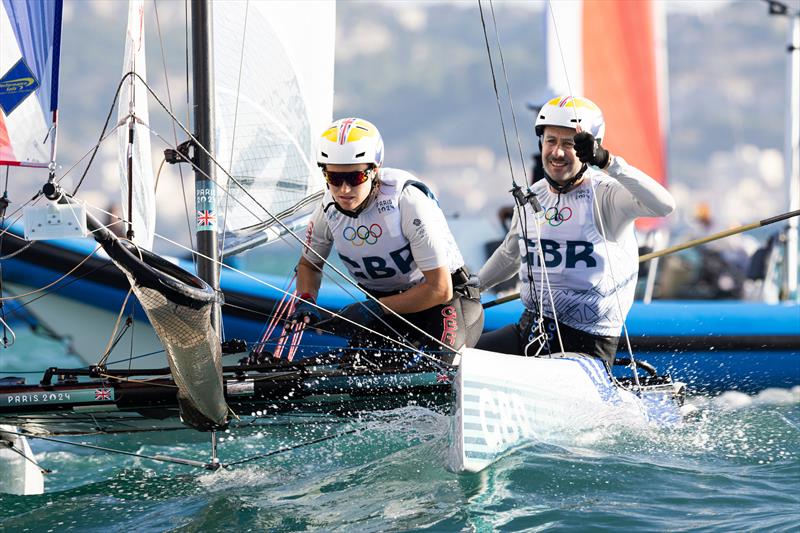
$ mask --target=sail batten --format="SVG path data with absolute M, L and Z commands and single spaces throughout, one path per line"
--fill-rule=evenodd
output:
M 228 171 L 233 178 L 219 194 L 219 212 L 225 214 L 225 223 L 220 225 L 220 231 L 234 232 L 269 219 L 269 215 L 290 209 L 304 198 L 321 190 L 323 181 L 316 163 L 316 136 L 332 118 L 333 90 L 333 60 L 335 33 L 335 3 L 325 1 L 293 2 L 256 2 L 232 1 L 213 4 L 214 34 L 215 121 L 217 145 L 217 160 L 229 165 Z

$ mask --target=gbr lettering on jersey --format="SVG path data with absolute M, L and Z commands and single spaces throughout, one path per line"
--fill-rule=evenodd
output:
M 537 288 L 535 297 L 540 298 L 546 316 L 554 317 L 550 299 L 546 292 L 540 296 L 542 261 L 547 271 L 558 320 L 566 325 L 595 335 L 616 336 L 620 334 L 623 320 L 619 313 L 619 305 L 625 316 L 632 305 L 638 269 L 638 249 L 632 224 L 619 242 L 605 242 L 597 228 L 593 206 L 596 187 L 611 178 L 591 168 L 580 187 L 560 196 L 550 190 L 544 179 L 532 186 L 545 212 L 539 215 L 539 230 L 541 237 L 542 259 L 537 248 L 536 218 L 529 204 L 525 206 L 527 213 L 527 239 L 520 233 L 519 240 L 521 258 L 520 277 L 525 287 L 529 282 L 529 265 Z M 524 306 L 535 311 L 537 305 L 531 292 L 523 288 L 521 295 Z
M 401 216 L 398 204 L 399 198 L 405 186 L 413 186 L 408 182 L 419 182 L 410 173 L 397 169 L 385 168 L 381 171 L 381 184 L 379 192 L 372 204 L 355 218 L 344 215 L 332 207 L 325 212 L 325 219 L 333 238 L 336 251 L 352 276 L 362 285 L 376 291 L 387 291 L 405 290 L 420 283 L 424 277 L 413 258 L 410 242 L 402 233 Z M 445 226 L 446 245 L 457 253 L 452 236 Z M 460 257 L 451 257 L 451 272 L 464 264 Z M 326 192 L 322 205 L 328 205 L 332 200 L 330 192 Z M 426 231 L 423 226 L 419 231 Z

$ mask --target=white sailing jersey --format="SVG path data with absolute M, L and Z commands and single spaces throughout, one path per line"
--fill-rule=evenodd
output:
M 615 242 L 604 240 L 598 229 L 595 218 L 593 185 L 598 186 L 611 178 L 600 172 L 589 169 L 582 183 L 576 188 L 561 196 L 551 191 L 545 179 L 538 182 L 532 187 L 545 212 L 538 217 L 544 261 L 555 306 L 554 315 L 547 289 L 542 293 L 541 262 L 537 248 L 536 217 L 530 204 L 525 204 L 526 215 L 521 222 L 527 231 L 527 241 L 521 231 L 518 237 L 521 260 L 520 266 L 521 298 L 527 309 L 538 310 L 537 299 L 542 301 L 544 315 L 553 318 L 566 325 L 594 335 L 619 336 L 624 318 L 632 305 L 638 271 L 638 248 L 632 222 Z M 535 296 L 530 289 L 529 263 L 536 287 Z
M 321 266 L 322 260 L 308 248 L 312 249 L 323 257 L 328 257 L 332 245 L 354 279 L 368 289 L 384 292 L 404 291 L 422 282 L 424 278 L 423 272 L 447 265 L 451 274 L 465 264 L 437 202 L 410 182 L 422 183 L 409 173 L 398 169 L 385 168 L 380 170 L 380 189 L 370 205 L 355 218 L 343 214 L 336 209 L 329 191 L 324 195 L 322 203 L 315 211 L 310 220 L 303 256 L 313 264 Z

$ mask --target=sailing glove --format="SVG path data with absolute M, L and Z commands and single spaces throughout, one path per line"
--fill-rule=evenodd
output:
M 590 133 L 585 131 L 576 134 L 574 138 L 574 146 L 577 157 L 583 163 L 595 166 L 602 169 L 609 163 L 610 153 L 601 146 L 599 141 Z
M 308 302 L 298 300 L 297 304 L 293 313 L 288 317 L 287 326 L 296 323 L 304 323 L 309 326 L 311 326 L 317 323 L 321 320 L 321 316 L 319 310 Z M 300 297 L 310 302 L 314 302 L 314 298 L 309 295 L 300 295 Z
M 365 325 L 374 321 L 382 317 L 385 313 L 381 304 L 374 300 L 367 300 L 360 302 L 356 302 L 345 307 L 339 310 L 337 314 L 341 317 L 357 323 Z

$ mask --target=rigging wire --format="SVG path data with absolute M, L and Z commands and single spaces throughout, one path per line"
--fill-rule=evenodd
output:
M 630 365 L 636 387 L 640 387 L 637 363 L 634 356 L 628 332 L 627 323 L 622 308 L 622 304 L 619 295 L 620 284 L 617 284 L 613 268 L 609 261 L 609 273 L 611 277 L 617 310 L 621 321 L 626 345 L 630 359 Z M 611 257 L 602 216 L 597 216 L 600 226 L 600 231 L 603 238 L 603 242 L 607 258 Z M 591 184 L 593 191 L 594 207 L 600 214 L 600 207 L 598 203 L 596 188 L 596 183 L 592 180 Z M 612 380 L 617 381 L 612 374 Z
M 75 266 L 66 273 L 58 278 L 54 281 L 40 288 L 18 295 L 11 297 L 0 297 L 0 301 L 4 301 L 15 300 L 43 292 L 47 290 L 69 276 L 78 269 L 96 253 L 100 248 L 99 244 L 95 249 Z
M 500 95 L 497 85 L 495 69 L 481 0 L 478 0 L 478 4 L 483 32 L 494 90 L 501 122 L 501 127 L 508 160 L 512 184 L 512 194 L 515 204 L 525 249 L 528 250 L 528 212 L 523 206 L 530 201 L 534 201 L 534 206 L 538 206 L 538 200 L 535 200 L 535 193 L 530 198 L 523 192 L 515 180 L 508 139 L 500 101 Z M 526 252 L 526 266 L 528 277 L 528 290 L 535 307 L 539 309 L 539 315 L 536 319 L 539 335 L 533 336 L 533 328 L 531 328 L 530 334 L 533 340 L 547 337 L 542 327 L 543 313 L 543 302 L 537 297 L 532 262 Z M 511 97 L 510 86 L 502 57 L 502 48 L 499 38 L 499 32 L 494 14 L 493 5 L 490 0 L 497 44 L 501 58 L 508 96 L 511 103 L 511 111 L 518 141 L 519 143 L 519 134 Z M 540 264 L 545 265 L 540 238 L 537 248 L 539 255 Z M 527 181 L 527 176 L 520 145 L 520 154 L 525 174 L 526 186 L 531 194 Z M 538 219 L 535 223 L 537 228 L 537 239 L 539 234 Z M 534 215 L 539 215 L 540 205 L 538 210 L 534 208 Z M 530 342 L 525 349 L 527 353 Z
M 132 317 L 129 317 L 125 329 L 117 337 L 117 332 L 128 301 L 133 291 L 132 286 L 128 291 L 123 301 L 107 345 L 97 365 L 98 366 L 105 366 L 107 360 L 111 352 L 122 338 L 128 328 L 128 325 L 133 321 Z
M 129 370 L 131 367 L 132 361 L 146 357 L 158 354 L 164 353 L 166 351 L 163 349 L 150 352 L 133 356 L 127 358 L 115 360 L 107 363 L 107 367 L 113 365 L 120 363 L 129 363 Z
M 636 387 L 640 386 L 636 361 L 633 353 L 627 328 L 626 317 L 622 312 L 622 308 L 618 289 L 613 271 L 613 266 L 609 261 L 609 273 L 612 279 L 617 307 L 626 341 L 626 345 L 630 358 L 631 362 L 630 366 L 633 371 L 634 380 Z M 574 104 L 574 95 L 570 81 L 569 72 L 561 43 L 557 22 L 555 16 L 555 10 L 553 9 L 552 0 L 547 0 L 559 53 L 564 71 L 565 79 L 570 97 L 573 101 L 573 111 L 578 128 L 580 128 L 580 123 L 578 119 L 577 108 Z M 607 256 L 609 252 L 608 243 L 603 225 L 602 216 L 598 216 L 600 228 Z M 593 207 L 600 214 L 596 193 L 596 186 L 592 180 L 592 187 L 594 200 Z M 558 322 L 555 315 L 555 307 L 553 306 L 554 321 L 558 331 Z M 616 380 L 609 368 L 609 374 L 612 380 Z
M 0 261 L 0 323 L 2 323 L 3 333 L 2 343 L 4 348 L 10 348 L 16 341 L 16 336 L 14 330 L 8 324 L 6 320 L 6 309 L 2 298 L 4 291 L 2 268 L 2 264 Z M 6 213 L 6 209 L 8 205 L 8 185 L 9 181 L 10 167 L 7 166 L 5 183 L 3 195 L 0 201 L 0 225 L 5 226 Z M 4 239 L 4 235 L 0 234 L 0 249 L 2 249 L 2 243 Z M 12 339 L 10 344 L 8 340 L 8 333 L 10 332 Z
M 5 448 L 18 455 L 38 468 L 42 474 L 48 474 L 52 473 L 52 470 L 46 469 L 40 466 L 40 464 L 36 461 L 34 457 L 29 456 L 22 450 L 17 448 L 13 443 L 3 440 L 0 443 L 5 446 Z M 4 430 L 3 433 L 7 433 L 9 432 Z
M 496 19 L 492 0 L 489 0 L 490 7 L 497 45 L 507 92 L 509 101 L 509 106 L 515 132 L 520 159 L 526 183 L 529 183 L 526 169 L 525 160 L 522 149 L 518 126 L 516 118 L 510 85 L 503 56 L 498 27 Z
M 249 10 L 249 0 L 245 1 L 245 8 L 242 33 L 241 49 L 239 61 L 239 66 L 235 99 L 233 126 L 231 136 L 231 150 L 229 164 L 229 168 L 233 171 L 233 164 L 234 150 L 236 143 L 236 131 L 239 115 L 238 116 L 243 67 L 244 63 L 244 55 L 247 32 L 247 26 Z M 222 240 L 220 246 L 220 261 L 224 260 L 224 248 L 227 230 L 226 232 L 228 221 L 227 216 L 232 194 L 230 190 L 226 188 L 225 204 L 225 208 L 223 216 Z M 217 282 L 219 285 L 219 276 L 221 276 L 221 270 L 217 271 L 218 277 Z M 230 181 L 226 185 L 230 188 Z
M 506 129 L 495 72 L 486 26 L 481 0 L 478 0 L 478 4 L 483 31 L 492 79 L 493 86 L 497 104 L 498 112 L 501 124 L 501 128 L 503 136 L 512 183 L 515 188 L 518 186 L 515 179 L 513 165 L 511 159 L 510 150 L 506 132 Z
M 6 433 L 33 439 L 38 439 L 50 442 L 100 451 L 110 453 L 135 457 L 154 461 L 191 466 L 200 467 L 209 470 L 216 470 L 218 465 L 202 463 L 203 462 L 160 455 L 149 455 L 121 450 L 84 443 L 79 443 L 25 432 L 21 432 L 10 430 L 2 430 Z
M 129 76 L 138 78 L 161 107 L 199 149 L 203 151 L 209 158 L 228 178 L 229 182 L 232 181 L 240 187 L 247 196 L 269 216 L 269 220 L 276 222 L 287 234 L 292 236 L 295 242 L 305 247 L 304 241 L 281 220 L 273 214 L 245 189 L 242 187 L 241 183 L 222 166 L 205 147 L 201 145 L 194 136 L 165 105 L 145 80 L 135 72 L 127 72 L 123 77 L 119 84 L 113 100 L 111 110 L 116 104 L 122 85 Z M 361 292 L 369 299 L 378 300 L 363 289 L 353 280 L 313 249 L 310 249 L 312 253 L 325 264 L 326 264 L 347 282 Z M 389 308 L 384 308 L 391 314 L 438 344 L 448 350 L 455 351 L 438 339 L 429 334 Z M 187 161 L 195 171 L 225 190 L 216 180 L 198 167 L 191 159 Z M 262 219 L 254 213 L 239 198 L 233 198 L 245 209 L 257 219 Z M 81 179 L 80 186 L 99 147 L 99 142 L 95 147 L 90 161 Z M 344 288 L 339 282 L 328 273 L 323 272 L 355 300 L 355 296 Z M 399 336 L 401 335 L 381 317 L 376 316 L 377 320 L 384 324 L 394 333 Z M 155 131 L 150 129 L 151 134 L 162 140 L 168 146 L 172 146 Z M 110 110 L 103 131 L 107 129 L 111 114 Z M 316 308 L 329 312 L 313 303 Z M 281 239 L 288 243 L 282 234 Z M 174 242 L 173 243 L 183 248 L 187 248 Z M 193 254 L 194 250 L 189 249 Z M 207 261 L 211 259 L 206 257 Z
M 79 180 L 72 193 L 73 197 L 77 193 L 84 181 L 102 143 L 106 137 L 105 134 L 110 123 L 113 112 L 115 108 L 122 88 L 124 84 L 130 76 L 131 73 L 127 73 L 121 79 L 115 92 L 111 105 L 98 141 L 91 152 L 91 156 Z M 117 124 L 112 132 L 116 130 L 121 124 Z M 145 83 L 143 79 L 137 75 L 140 80 Z
M 551 0 L 547 0 L 548 7 L 551 17 L 555 36 L 560 58 L 565 75 L 565 83 L 566 81 L 569 96 L 574 99 L 574 92 L 573 92 L 569 77 L 569 72 L 561 43 L 560 36 L 558 29 L 558 25 L 555 16 L 555 12 Z M 576 124 L 578 124 L 577 108 L 573 105 L 573 110 L 576 120 Z
M 65 172 L 55 181 L 60 183 L 87 157 L 97 151 L 101 145 L 113 135 L 121 125 L 117 125 L 88 150 Z M 39 190 L 28 200 L 21 205 L 6 217 L 12 219 L 9 226 L 18 222 L 24 216 L 20 213 L 26 207 L 30 205 L 36 205 L 43 196 L 43 192 Z M 27 240 L 10 232 L 10 227 L 3 227 L 0 231 L 0 236 L 7 235 L 24 241 Z M 19 253 L 24 250 L 18 250 L 12 254 L 6 256 L 0 257 L 0 259 L 7 259 Z M 35 241 L 25 241 L 29 243 L 24 248 L 31 246 Z M 119 217 L 118 220 L 126 220 Z
M 364 428 L 354 428 L 291 445 L 287 445 L 268 452 L 225 463 L 206 463 L 199 461 L 179 458 L 162 455 L 150 455 L 83 443 L 74 442 L 62 439 L 11 430 L 4 430 L 5 433 L 32 439 L 37 439 L 64 445 L 79 447 L 113 454 L 124 455 L 153 461 L 186 466 L 192 466 L 208 470 L 216 470 L 220 468 L 228 468 L 241 465 L 317 444 L 360 432 Z M 41 468 L 35 461 L 37 467 Z M 50 472 L 48 469 L 43 472 Z M 177 428 L 182 430 L 187 428 Z
M 161 53 L 168 104 L 169 108 L 173 110 L 168 72 L 167 68 L 164 43 L 161 31 L 160 21 L 158 11 L 158 4 L 157 0 L 153 0 L 155 19 Z M 186 195 L 183 171 L 182 166 L 178 164 L 178 169 L 182 193 L 184 199 L 183 203 L 187 225 L 190 246 L 194 249 L 193 234 L 190 216 L 186 199 Z M 175 145 L 178 145 L 177 129 L 174 123 L 171 123 Z M 188 66 L 186 70 L 187 76 L 187 114 L 189 107 L 188 96 L 189 92 L 188 83 Z M 164 158 L 159 169 L 159 176 L 165 160 Z M 158 183 L 158 177 L 156 180 L 156 190 Z M 197 268 L 196 261 L 193 267 Z

